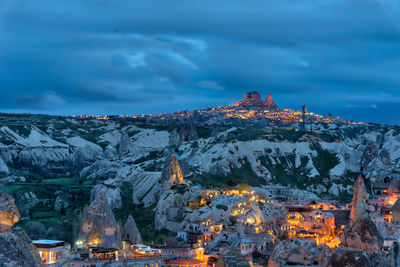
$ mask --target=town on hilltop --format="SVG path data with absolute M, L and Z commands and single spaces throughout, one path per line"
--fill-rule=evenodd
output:
M 255 91 L 251 91 L 246 93 L 243 100 L 232 105 L 210 108 L 202 110 L 198 110 L 178 112 L 162 114 L 138 115 L 129 115 L 115 116 L 107 115 L 101 116 L 85 115 L 75 116 L 82 119 L 95 118 L 99 119 L 120 118 L 128 118 L 141 120 L 145 120 L 146 122 L 153 123 L 180 121 L 190 119 L 199 123 L 212 125 L 243 123 L 260 123 L 267 124 L 271 126 L 276 125 L 288 125 L 297 123 L 301 128 L 306 124 L 311 125 L 317 123 L 337 123 L 350 124 L 354 125 L 363 123 L 350 120 L 344 120 L 339 117 L 325 116 L 309 112 L 304 104 L 301 111 L 294 110 L 285 108 L 281 110 L 275 103 L 271 94 L 266 97 L 264 102 L 259 92 Z
M 114 117 L 100 118 L 15 114 L 0 114 L 0 243 L 0 266 L 63 266 L 68 267 L 121 266 L 186 267 L 275 266 L 398 266 L 400 262 L 400 128 L 392 126 L 358 123 L 313 114 L 304 107 L 302 112 L 279 108 L 269 94 L 264 101 L 258 92 L 247 92 L 243 100 L 233 105 L 196 111 L 138 117 Z

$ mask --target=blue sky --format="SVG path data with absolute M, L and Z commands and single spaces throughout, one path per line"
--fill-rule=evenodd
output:
M 0 5 L 0 111 L 60 114 L 124 114 L 159 113 L 229 104 L 239 101 L 246 91 L 257 90 L 265 97 L 270 92 L 279 106 L 298 109 L 304 101 L 310 110 L 323 114 L 331 113 L 348 119 L 396 124 L 400 124 L 400 4 L 398 0 L 232 0 L 228 1 L 212 0 L 139 0 L 82 0 L 55 1 L 1 0 Z

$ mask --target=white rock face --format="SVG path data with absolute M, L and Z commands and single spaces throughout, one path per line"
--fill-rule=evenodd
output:
M 111 208 L 112 209 L 118 209 L 122 208 L 122 203 L 120 191 L 120 181 L 116 180 L 109 180 L 105 183 L 99 184 L 94 186 L 92 189 L 90 193 L 90 198 L 92 203 L 100 194 L 105 194 L 107 201 Z
M 160 178 L 161 172 L 140 172 L 130 179 L 131 184 L 132 182 L 133 194 L 133 199 L 134 203 L 143 203 L 145 207 L 151 206 L 152 204 L 156 203 L 160 193 Z
M 0 158 L 0 174 L 7 174 L 11 173 L 9 171 L 9 169 L 7 165 L 1 157 Z
M 344 186 L 343 185 L 334 183 L 329 189 L 328 192 L 333 195 L 337 197 L 338 197 L 341 192 L 347 192 L 345 193 L 350 194 L 352 191 L 352 187 L 350 185 Z

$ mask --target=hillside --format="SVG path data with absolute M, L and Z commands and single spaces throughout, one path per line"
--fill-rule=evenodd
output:
M 273 127 L 260 124 L 207 126 L 187 121 L 172 123 L 145 123 L 139 120 L 118 118 L 105 120 L 33 115 L 20 115 L 0 114 L 0 182 L 14 197 L 22 215 L 20 223 L 23 227 L 28 220 L 43 223 L 47 230 L 42 234 L 47 237 L 69 240 L 73 239 L 82 209 L 101 192 L 105 192 L 109 203 L 115 211 L 118 220 L 123 221 L 129 213 L 150 215 L 137 221 L 139 229 L 143 232 L 144 239 L 153 239 L 157 236 L 162 236 L 162 232 L 154 232 L 154 208 L 160 193 L 160 179 L 163 163 L 170 150 L 175 151 L 181 164 L 185 181 L 193 185 L 200 185 L 207 188 L 218 187 L 230 187 L 245 183 L 257 189 L 273 185 L 289 186 L 313 193 L 322 198 L 334 198 L 343 201 L 349 200 L 352 193 L 352 185 L 362 165 L 369 182 L 382 182 L 389 177 L 398 177 L 400 172 L 400 130 L 392 127 L 372 125 L 330 124 L 319 123 L 313 125 L 313 129 L 298 130 L 297 124 L 280 127 Z M 58 231 L 62 228 L 69 231 Z

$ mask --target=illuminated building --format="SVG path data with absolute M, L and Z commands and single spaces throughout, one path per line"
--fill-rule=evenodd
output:
M 60 266 L 67 261 L 70 255 L 70 251 L 71 247 L 69 243 L 63 241 L 55 240 L 35 240 L 31 242 L 37 247 L 40 256 L 46 265 L 51 266 Z

